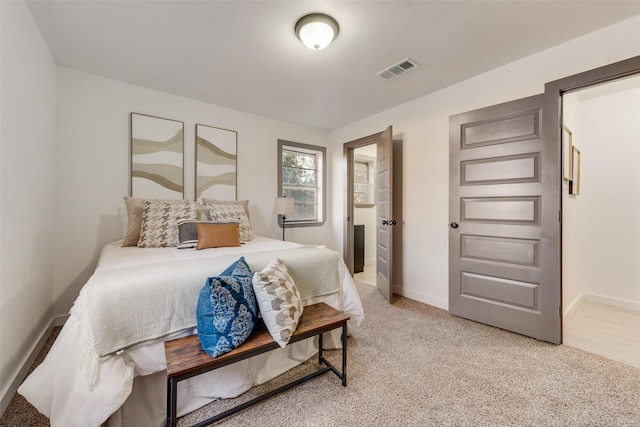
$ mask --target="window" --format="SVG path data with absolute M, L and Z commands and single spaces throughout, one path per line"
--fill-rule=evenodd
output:
M 374 206 L 374 179 L 373 174 L 375 166 L 374 166 L 373 161 L 369 160 L 356 159 L 354 162 L 354 202 L 356 207 L 370 207 Z
M 286 216 L 286 227 L 323 225 L 325 216 L 325 164 L 326 148 L 322 147 L 281 140 L 278 140 L 278 195 L 294 198 L 294 214 Z M 281 225 L 281 217 L 278 221 Z

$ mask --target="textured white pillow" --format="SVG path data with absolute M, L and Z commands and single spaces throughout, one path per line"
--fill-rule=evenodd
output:
M 175 247 L 179 244 L 178 231 L 178 221 L 181 219 L 195 219 L 197 206 L 194 204 L 176 204 L 144 200 L 142 203 L 143 207 L 142 220 L 140 231 L 140 237 L 137 247 Z
M 302 301 L 297 288 L 286 267 L 280 259 L 274 259 L 262 271 L 254 273 L 252 280 L 253 287 L 261 314 L 267 328 L 273 338 L 281 347 L 285 347 L 296 329 L 303 310 Z
M 127 228 L 122 245 L 124 247 L 133 246 L 137 246 L 140 238 L 140 231 L 142 222 L 143 208 L 143 201 L 147 200 L 151 202 L 159 202 L 171 204 L 188 204 L 188 200 L 174 200 L 152 199 L 148 199 L 124 196 L 124 200 L 127 211 Z
M 215 221 L 222 221 L 226 222 L 234 220 L 238 220 L 240 224 L 240 238 L 241 242 L 251 241 L 253 238 L 252 230 L 250 222 L 243 206 L 236 204 L 217 204 L 213 205 L 206 205 L 209 209 L 210 220 Z
M 250 222 L 250 214 L 248 206 L 250 200 L 237 200 L 233 201 L 227 200 L 221 200 L 206 198 L 202 197 L 202 204 L 206 206 L 203 207 L 209 207 L 205 205 L 211 206 L 216 205 L 237 205 L 243 207 L 247 216 Z

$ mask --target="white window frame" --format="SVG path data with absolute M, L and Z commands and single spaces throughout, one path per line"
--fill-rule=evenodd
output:
M 313 154 L 317 156 L 317 162 L 316 166 L 317 170 L 316 199 L 316 218 L 313 220 L 294 220 L 286 219 L 286 227 L 296 227 L 321 226 L 325 223 L 326 213 L 326 147 L 318 146 L 296 142 L 283 140 L 278 140 L 278 148 L 277 152 L 278 164 L 277 172 L 278 176 L 278 183 L 277 192 L 278 196 L 283 196 L 283 168 L 282 159 L 283 151 L 296 151 L 302 153 Z M 282 228 L 282 216 L 278 215 L 278 223 Z

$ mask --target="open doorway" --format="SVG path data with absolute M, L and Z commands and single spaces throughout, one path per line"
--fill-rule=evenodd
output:
M 640 75 L 621 79 L 564 93 L 562 105 L 563 144 L 565 157 L 574 154 L 564 163 L 563 202 L 563 340 L 565 344 L 640 368 L 640 287 L 640 247 L 636 244 L 640 238 L 640 203 L 635 195 L 640 194 L 640 123 Z
M 353 177 L 353 210 L 354 236 L 353 255 L 354 265 L 353 270 L 355 280 L 375 286 L 376 282 L 376 211 L 375 188 L 377 146 L 376 143 L 354 148 Z
M 344 233 L 344 246 L 343 257 L 351 274 L 365 273 L 365 258 L 371 267 L 375 266 L 375 277 L 371 281 L 371 272 L 366 272 L 368 283 L 373 282 L 385 299 L 391 303 L 394 293 L 401 294 L 402 290 L 402 165 L 403 154 L 401 136 L 393 137 L 392 127 L 390 125 L 382 132 L 354 140 L 343 144 L 346 170 L 346 179 Z M 355 261 L 356 251 L 356 235 L 360 240 L 359 260 Z M 366 246 L 370 250 L 365 254 Z M 367 243 L 365 236 L 370 236 Z M 356 179 L 356 166 L 358 170 Z

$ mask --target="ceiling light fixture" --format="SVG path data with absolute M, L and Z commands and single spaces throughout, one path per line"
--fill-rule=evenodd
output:
M 309 48 L 313 50 L 321 50 L 328 46 L 338 34 L 339 28 L 338 23 L 331 17 L 327 15 L 318 13 L 314 13 L 302 17 L 297 22 L 295 26 L 295 32 L 298 38 Z

